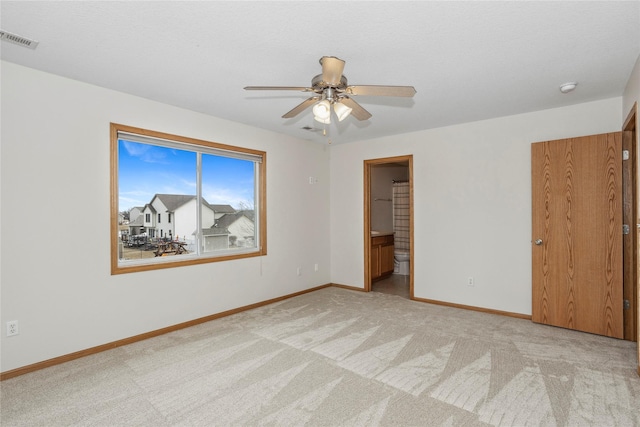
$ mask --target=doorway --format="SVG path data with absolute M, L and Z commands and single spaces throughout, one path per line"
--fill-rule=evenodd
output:
M 413 204 L 413 155 L 364 160 L 364 275 L 365 291 L 376 291 L 398 295 L 414 299 L 414 238 L 413 227 L 414 223 Z M 409 255 L 408 267 L 395 261 L 393 253 L 397 244 L 399 249 L 407 248 Z M 394 222 L 402 215 L 405 221 L 402 230 L 398 231 Z M 399 207 L 399 196 L 408 201 L 407 205 Z

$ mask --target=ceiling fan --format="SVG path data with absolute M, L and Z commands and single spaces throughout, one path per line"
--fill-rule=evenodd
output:
M 246 86 L 244 90 L 289 90 L 315 93 L 311 97 L 304 101 L 282 116 L 284 118 L 290 118 L 294 117 L 315 103 L 313 110 L 315 120 L 328 125 L 331 119 L 331 106 L 339 121 L 343 120 L 351 114 L 360 121 L 369 119 L 372 115 L 353 99 L 354 95 L 374 96 L 413 97 L 416 92 L 413 86 L 350 85 L 348 85 L 346 76 L 342 74 L 346 62 L 334 56 L 323 56 L 319 61 L 322 67 L 322 73 L 313 78 L 310 87 L 276 86 Z

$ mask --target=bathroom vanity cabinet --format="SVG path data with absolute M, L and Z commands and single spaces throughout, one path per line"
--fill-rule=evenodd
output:
M 370 272 L 371 280 L 375 280 L 383 278 L 393 273 L 394 269 L 394 238 L 393 234 L 376 236 L 371 238 L 370 265 Z

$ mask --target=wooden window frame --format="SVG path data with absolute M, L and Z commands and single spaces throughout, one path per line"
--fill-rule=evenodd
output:
M 254 257 L 267 255 L 267 235 L 266 226 L 267 222 L 266 199 L 266 167 L 267 159 L 266 152 L 247 148 L 234 146 L 139 128 L 115 123 L 110 123 L 110 211 L 111 271 L 112 275 L 179 267 Z M 155 261 L 126 265 L 120 262 L 119 256 L 118 219 L 119 213 L 118 148 L 119 132 L 123 132 L 168 141 L 179 144 L 184 144 L 185 149 L 195 151 L 200 147 L 260 157 L 261 161 L 258 168 L 256 191 L 255 219 L 258 229 L 256 235 L 258 242 L 254 251 L 218 254 L 211 252 L 182 259 L 177 255 L 172 257 L 170 261 L 159 262 Z

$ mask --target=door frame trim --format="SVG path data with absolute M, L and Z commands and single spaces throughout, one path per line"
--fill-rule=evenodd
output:
M 635 103 L 629 113 L 622 127 L 622 136 L 623 150 L 629 150 L 629 158 L 623 166 L 623 217 L 625 221 L 631 228 L 630 232 L 623 240 L 623 258 L 625 273 L 623 277 L 623 298 L 630 301 L 630 308 L 624 312 L 624 340 L 638 341 L 638 310 L 640 302 L 640 296 L 638 292 L 638 231 L 636 226 L 638 222 L 638 150 L 637 146 L 638 142 L 636 121 L 637 117 L 637 103 Z
M 410 230 L 410 299 L 414 299 L 414 202 L 413 179 L 413 154 L 408 155 L 364 160 L 363 166 L 364 176 L 364 189 L 363 193 L 364 205 L 364 222 L 363 226 L 364 246 L 364 292 L 370 292 L 372 283 L 370 271 L 371 232 L 371 172 L 372 166 L 377 165 L 402 162 L 408 162 L 409 176 L 410 214 L 409 222 Z
M 639 132 L 640 122 L 640 117 L 638 114 L 638 102 L 635 102 L 629 112 L 622 126 L 622 131 L 635 131 L 635 140 L 632 148 L 636 151 L 636 160 L 640 155 L 640 136 Z M 636 310 L 637 314 L 636 318 L 637 364 L 637 373 L 640 377 L 640 264 L 640 252 L 635 259 L 636 275 Z M 640 188 L 637 187 L 640 180 L 640 164 L 636 163 L 636 190 L 635 188 L 636 203 L 640 202 Z M 640 206 L 636 205 L 638 218 L 633 218 L 636 223 L 636 229 L 634 231 L 638 237 L 636 244 L 640 241 L 640 228 L 637 228 L 637 224 L 640 224 Z

